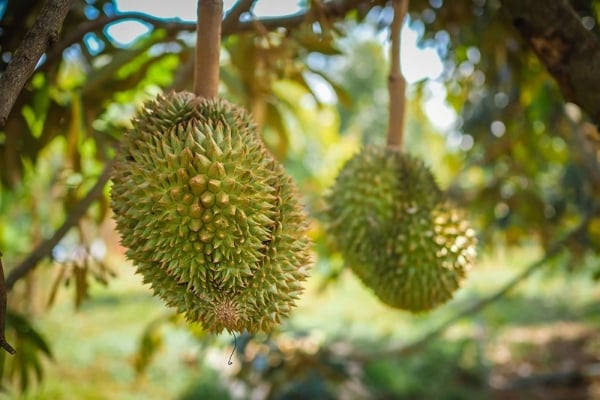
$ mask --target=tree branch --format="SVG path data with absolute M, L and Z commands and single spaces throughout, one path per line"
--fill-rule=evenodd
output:
M 113 23 L 128 20 L 137 20 L 152 25 L 154 29 L 164 29 L 170 32 L 189 31 L 193 31 L 196 26 L 196 22 L 187 22 L 175 20 L 166 20 L 141 12 L 125 12 L 109 16 L 103 15 L 94 20 L 81 24 L 74 30 L 67 34 L 48 52 L 45 63 L 50 64 L 61 58 L 63 51 L 72 45 L 81 41 L 86 33 L 100 31 L 107 25 Z
M 501 0 L 502 7 L 512 20 L 513 24 L 558 84 L 566 100 L 571 101 L 579 105 L 596 123 L 600 123 L 600 57 L 600 38 L 596 32 L 586 29 L 581 19 L 568 0 L 557 0 L 553 1 L 539 0 Z
M 463 318 L 475 314 L 504 296 L 521 282 L 556 256 L 563 251 L 568 242 L 575 238 L 587 229 L 590 220 L 595 213 L 597 206 L 588 213 L 578 226 L 564 236 L 548 249 L 543 257 L 531 264 L 509 281 L 497 291 L 460 311 L 449 318 L 439 326 L 415 341 L 403 346 L 382 351 L 367 353 L 356 353 L 348 355 L 351 358 L 363 362 L 375 359 L 395 357 L 400 357 L 412 353 L 421 348 L 435 338 L 441 335 L 448 329 Z
M 2 254 L 0 251 L 0 347 L 13 356 L 16 352 L 15 350 L 6 340 L 6 336 L 5 331 L 6 327 L 7 295 L 7 291 L 6 284 L 4 276 L 4 267 L 2 261 Z
M 84 197 L 71 211 L 61 226 L 55 232 L 51 237 L 43 241 L 32 251 L 28 257 L 10 272 L 6 280 L 6 288 L 9 292 L 13 288 L 16 282 L 36 267 L 40 261 L 51 254 L 53 249 L 61 240 L 69 230 L 77 224 L 86 213 L 91 204 L 101 196 L 105 185 L 109 181 L 114 161 L 111 161 L 106 164 L 102 173 L 95 184 Z
M 294 14 L 281 17 L 270 17 L 260 18 L 250 21 L 239 22 L 227 30 L 223 29 L 223 36 L 250 31 L 254 29 L 256 23 L 260 23 L 265 28 L 270 31 L 279 28 L 292 29 L 297 27 L 303 23 L 310 15 L 311 10 L 305 10 Z M 358 11 L 362 14 L 377 6 L 385 6 L 388 0 L 333 0 L 323 4 L 322 11 L 323 16 L 333 20 L 344 18 L 350 11 Z
M 69 10 L 72 0 L 46 0 L 37 18 L 32 27 L 27 33 L 4 72 L 0 77 L 0 91 L 4 99 L 0 104 L 0 128 L 4 127 L 15 102 L 22 89 L 34 70 L 43 53 L 58 40 L 58 33 Z
M 222 26 L 222 31 L 226 32 L 232 29 L 239 23 L 239 19 L 243 13 L 248 12 L 252 7 L 256 0 L 238 0 L 235 4 L 226 15 L 223 21 Z
M 223 0 L 198 0 L 197 36 L 195 57 L 194 92 L 198 97 L 215 98 L 218 96 L 221 36 L 221 28 L 223 12 Z
M 126 12 L 110 16 L 103 16 L 80 25 L 77 29 L 71 32 L 55 45 L 47 55 L 46 64 L 62 56 L 62 52 L 70 46 L 82 40 L 86 33 L 101 30 L 108 24 L 126 20 L 138 20 L 152 25 L 155 29 L 162 28 L 170 32 L 185 31 L 192 31 L 196 29 L 196 23 L 173 20 L 165 20 L 142 12 Z M 268 31 L 280 28 L 292 29 L 302 24 L 309 15 L 309 10 L 282 17 L 273 17 L 259 18 L 252 21 L 239 21 L 240 15 L 249 10 L 256 0 L 239 0 L 230 10 L 223 21 L 221 32 L 223 37 L 231 35 L 255 30 L 255 24 L 260 22 Z M 386 0 L 338 0 L 326 3 L 323 7 L 324 15 L 336 19 L 344 18 L 351 10 L 360 10 L 364 13 L 373 7 L 385 5 Z
M 44 65 L 52 65 L 61 58 L 65 49 L 82 40 L 86 33 L 99 31 L 109 24 L 127 20 L 138 20 L 152 25 L 154 29 L 164 29 L 170 33 L 185 31 L 192 31 L 196 29 L 196 23 L 174 20 L 166 20 L 141 12 L 125 12 L 116 15 L 108 16 L 101 16 L 94 20 L 81 24 L 74 30 L 67 34 L 47 52 Z M 226 16 L 223 22 L 221 34 L 225 37 L 230 35 L 253 31 L 258 23 L 262 25 L 268 30 L 273 30 L 279 28 L 293 29 L 303 23 L 309 15 L 308 11 L 299 12 L 290 16 L 261 18 L 251 21 L 239 21 L 240 15 L 249 10 L 256 0 L 239 0 Z M 364 13 L 374 6 L 386 4 L 385 0 L 339 0 L 326 3 L 323 9 L 325 14 L 331 18 L 338 19 L 345 17 L 351 10 L 360 10 Z
M 407 12 L 409 0 L 393 0 L 394 15 L 392 23 L 390 27 L 390 70 L 388 78 L 388 88 L 390 101 L 389 106 L 387 144 L 388 148 L 398 149 L 402 149 L 404 131 L 405 103 L 405 94 L 406 82 L 402 73 L 400 60 L 401 42 L 401 30 L 404 19 Z

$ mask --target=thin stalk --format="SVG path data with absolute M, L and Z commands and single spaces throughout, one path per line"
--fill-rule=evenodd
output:
M 219 64 L 221 40 L 221 29 L 223 13 L 223 0 L 198 0 L 197 17 L 197 39 L 195 57 L 194 92 L 198 97 L 215 98 L 218 96 L 219 79 Z
M 405 115 L 405 94 L 406 82 L 401 70 L 400 57 L 402 23 L 407 12 L 409 0 L 393 0 L 394 17 L 390 29 L 390 70 L 388 78 L 388 88 L 390 99 L 389 108 L 388 125 L 387 144 L 388 148 L 397 149 L 401 149 L 403 144 L 404 123 Z
M 7 305 L 7 290 L 5 282 L 4 273 L 4 267 L 2 261 L 2 254 L 0 251 L 0 347 L 13 356 L 17 351 L 6 341 L 5 332 L 6 325 Z

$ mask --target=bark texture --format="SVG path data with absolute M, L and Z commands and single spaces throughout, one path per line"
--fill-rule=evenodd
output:
M 73 0 L 46 0 L 31 30 L 27 33 L 13 58 L 0 78 L 0 92 L 2 96 L 0 103 L 0 128 L 4 126 L 15 102 L 24 85 L 30 77 L 43 53 L 58 40 L 58 34 Z
M 600 37 L 590 24 L 591 20 L 577 13 L 572 4 L 567 0 L 501 0 L 502 7 L 510 16 L 514 25 L 524 38 L 558 84 L 566 100 L 579 105 L 596 123 L 600 123 Z

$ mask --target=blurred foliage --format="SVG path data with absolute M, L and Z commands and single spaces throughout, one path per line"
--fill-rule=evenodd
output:
M 209 369 L 204 369 L 200 375 L 199 373 L 199 379 L 189 386 L 184 392 L 184 393 L 178 396 L 177 400 L 196 400 L 200 399 L 207 400 L 230 400 L 232 397 L 228 389 L 220 382 L 220 378 L 216 371 Z
M 328 346 L 322 346 L 318 339 L 304 332 L 293 332 L 295 333 L 252 337 L 246 334 L 238 339 L 238 359 L 241 363 L 239 370 L 235 375 L 237 381 L 242 382 L 247 393 L 252 393 L 258 388 L 265 393 L 261 394 L 267 399 L 317 399 L 359 398 L 366 393 L 360 381 L 359 371 L 352 363 L 333 353 Z
M 364 368 L 364 380 L 373 393 L 375 398 L 413 399 L 477 399 L 486 398 L 486 367 L 483 363 L 484 356 L 481 348 L 477 342 L 470 339 L 464 339 L 456 342 L 434 342 L 420 351 L 419 357 L 409 357 L 392 360 L 375 360 L 366 364 Z M 424 384 L 423 376 L 436 377 Z
M 409 26 L 420 33 L 420 45 L 437 49 L 445 64 L 443 76 L 411 85 L 408 90 L 407 150 L 426 159 L 451 197 L 470 210 L 484 248 L 537 244 L 546 248 L 585 218 L 590 222 L 569 245 L 570 257 L 561 258 L 561 266 L 600 279 L 598 256 L 600 249 L 600 137 L 594 124 L 574 104 L 565 104 L 558 88 L 503 13 L 498 0 L 411 0 Z M 45 55 L 17 102 L 4 130 L 0 130 L 0 245 L 9 271 L 37 245 L 54 232 L 97 179 L 140 103 L 164 90 L 191 89 L 194 41 L 194 23 L 143 17 L 149 31 L 127 46 L 116 42 L 107 29 L 107 18 L 119 18 L 119 12 L 112 0 L 77 0 L 66 19 L 59 42 Z M 344 264 L 325 236 L 318 217 L 323 208 L 322 195 L 334 179 L 340 166 L 364 143 L 384 141 L 387 121 L 387 60 L 385 42 L 391 12 L 384 1 L 363 2 L 341 22 L 323 13 L 323 1 L 302 2 L 309 11 L 306 21 L 293 29 L 271 26 L 256 19 L 252 30 L 224 37 L 221 69 L 222 95 L 250 109 L 262 131 L 264 141 L 297 180 L 313 220 L 311 232 L 317 255 L 317 270 L 323 274 L 325 284 L 336 282 Z M 309 352 L 285 345 L 286 340 L 302 342 L 301 338 L 275 337 L 257 341 L 240 338 L 239 356 L 243 366 L 236 379 L 250 383 L 271 382 L 273 393 L 324 398 L 339 396 L 339 389 L 358 385 L 354 370 L 319 347 Z M 74 282 L 75 305 L 81 305 L 87 296 L 90 278 L 107 284 L 114 273 L 103 261 L 107 250 L 119 249 L 111 231 L 107 190 L 51 255 L 54 278 L 47 281 L 50 304 L 63 284 Z M 29 287 L 17 286 L 11 294 L 10 328 L 19 352 L 15 359 L 3 355 L 3 382 L 17 379 L 22 388 L 42 373 L 41 355 L 50 356 L 49 343 L 30 325 Z M 9 0 L 0 4 L 0 73 L 4 70 L 38 12 L 42 2 Z M 370 364 L 365 370 L 369 382 L 392 392 L 436 397 L 436 387 L 418 388 L 407 378 L 400 386 L 380 378 L 397 367 L 383 362 Z M 437 116 L 423 111 L 435 85 L 442 87 L 448 104 L 456 112 L 456 125 L 440 133 L 431 122 Z M 149 325 L 143 334 L 134 368 L 142 373 L 161 346 L 161 325 L 172 316 Z M 580 14 L 595 17 L 600 2 L 588 0 L 571 1 Z M 429 374 L 435 365 L 412 365 L 405 368 Z M 440 357 L 459 357 L 463 349 Z M 205 390 L 202 382 L 189 393 Z M 462 379 L 455 370 L 448 379 Z
M 6 391 L 16 390 L 15 389 L 23 391 L 28 388 L 32 381 L 39 381 L 43 378 L 44 372 L 44 367 L 43 362 L 45 358 L 52 359 L 53 357 L 51 350 L 46 338 L 38 331 L 32 325 L 27 316 L 16 312 L 8 311 L 6 319 L 7 328 L 6 331 L 7 341 L 11 342 L 18 350 L 14 356 L 9 355 L 3 351 L 0 354 L 0 376 L 2 376 L 2 389 Z
M 165 328 L 170 327 L 183 330 L 190 334 L 200 346 L 201 350 L 205 350 L 214 344 L 214 337 L 203 330 L 201 324 L 191 324 L 180 315 L 173 312 L 169 312 L 159 316 L 146 325 L 140 337 L 138 347 L 133 357 L 132 362 L 136 374 L 140 375 L 144 374 L 152 362 L 154 357 L 162 350 L 165 340 Z
M 599 187 L 597 177 L 592 171 L 598 168 L 600 148 L 583 136 L 585 131 L 593 131 L 590 135 L 599 135 L 574 104 L 565 105 L 557 86 L 551 79 L 503 14 L 498 1 L 417 2 L 412 15 L 421 15 L 413 24 L 422 31 L 424 43 L 450 43 L 443 51 L 446 55 L 447 67 L 444 76 L 449 102 L 460 114 L 457 129 L 448 133 L 448 140 L 465 151 L 462 164 L 449 191 L 467 204 L 478 217 L 484 245 L 491 245 L 499 232 L 505 243 L 512 245 L 527 243 L 536 237 L 545 248 L 562 233 L 571 228 L 585 215 L 598 213 Z M 591 234 L 579 239 L 584 248 L 573 246 L 574 253 L 578 254 L 591 247 L 596 253 L 600 248 L 588 245 L 593 239 Z M 595 153 L 592 160 L 582 156 L 590 151 Z

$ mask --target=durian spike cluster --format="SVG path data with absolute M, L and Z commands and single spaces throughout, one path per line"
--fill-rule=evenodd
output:
M 347 265 L 385 304 L 398 308 L 416 312 L 429 310 L 451 299 L 474 262 L 476 241 L 474 230 L 470 228 L 464 214 L 449 203 L 438 186 L 431 172 L 421 160 L 400 151 L 377 146 L 368 146 L 346 163 L 327 197 L 326 228 L 337 244 Z
M 255 125 L 246 111 L 222 99 L 205 99 L 188 92 L 178 92 L 159 97 L 145 105 L 133 121 L 133 127 L 124 135 L 113 174 L 112 203 L 117 227 L 128 257 L 155 293 L 191 321 L 199 322 L 210 332 L 268 331 L 288 315 L 302 291 L 302 282 L 307 277 L 309 265 L 309 243 L 306 220 L 293 183 L 265 148 L 256 131 Z

